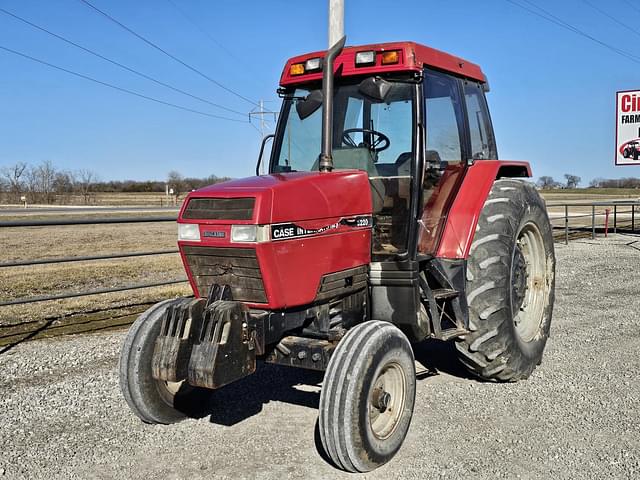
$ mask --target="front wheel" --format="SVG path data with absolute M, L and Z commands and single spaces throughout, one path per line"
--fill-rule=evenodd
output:
M 555 260 L 552 231 L 544 203 L 537 191 L 530 185 L 515 179 L 500 179 L 495 182 L 481 213 L 467 264 L 467 299 L 469 306 L 469 333 L 457 341 L 456 346 L 460 361 L 474 374 L 486 380 L 513 381 L 527 378 L 541 361 L 550 328 L 554 299 L 555 277 Z
M 324 450 L 336 466 L 351 472 L 368 472 L 389 461 L 400 448 L 408 431 L 413 411 L 416 387 L 414 356 L 408 339 L 398 328 L 388 322 L 368 321 L 351 328 L 338 345 L 331 358 L 326 371 L 320 398 L 319 415 L 319 431 Z
M 211 393 L 207 390 L 192 387 L 185 382 L 173 383 L 154 379 L 152 375 L 152 360 L 156 339 L 160 332 L 163 315 L 170 306 L 184 301 L 184 299 L 174 299 L 161 302 L 153 306 L 140 315 L 130 328 L 125 339 L 121 353 L 119 367 L 120 387 L 125 400 L 133 412 L 146 423 L 159 424 L 171 424 L 184 419 L 203 405 Z

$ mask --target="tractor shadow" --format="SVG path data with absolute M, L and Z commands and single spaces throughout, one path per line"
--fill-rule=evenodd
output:
M 478 381 L 478 379 L 469 373 L 463 365 L 459 362 L 454 343 L 453 341 L 442 341 L 433 339 L 429 339 L 413 345 L 415 360 L 425 367 L 426 371 L 417 373 L 418 380 L 436 376 L 442 373 L 455 377 L 469 380 Z
M 177 397 L 176 406 L 191 418 L 208 418 L 211 423 L 227 426 L 232 426 L 260 413 L 264 405 L 272 401 L 283 402 L 317 410 L 319 406 L 320 388 L 325 373 L 276 365 L 259 362 L 255 373 L 247 377 L 213 392 L 203 390 L 195 393 L 203 396 L 194 402 L 193 392 L 182 406 Z M 425 368 L 417 374 L 418 382 L 427 381 L 431 378 L 443 374 L 476 381 L 458 361 L 453 342 L 444 342 L 436 340 L 427 340 L 414 346 L 415 359 Z M 200 405 L 196 410 L 192 405 Z
M 205 402 L 200 403 L 203 408 L 196 412 L 187 408 L 180 409 L 190 417 L 199 418 L 209 417 L 210 422 L 226 426 L 232 426 L 260 413 L 264 405 L 272 401 L 284 402 L 317 410 L 319 405 L 320 387 L 324 373 L 320 372 L 268 364 L 259 362 L 255 373 L 236 382 L 230 384 L 212 393 L 204 391 L 201 393 L 208 396 Z

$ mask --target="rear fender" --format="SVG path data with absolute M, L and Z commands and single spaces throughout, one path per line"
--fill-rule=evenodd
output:
M 436 253 L 437 257 L 452 259 L 467 259 L 480 214 L 494 182 L 497 178 L 514 177 L 532 177 L 532 172 L 528 162 L 488 160 L 478 161 L 468 167 L 457 193 L 453 199 L 447 216 L 447 220 Z

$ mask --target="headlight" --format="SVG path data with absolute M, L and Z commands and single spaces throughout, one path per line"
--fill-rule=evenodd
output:
M 257 230 L 256 225 L 232 225 L 231 230 L 231 242 L 256 242 Z
M 376 51 L 362 51 L 356 53 L 355 60 L 355 64 L 357 67 L 375 65 L 376 61 Z
M 188 241 L 200 241 L 200 235 L 199 224 L 182 223 L 178 223 L 178 239 Z
M 316 71 L 320 71 L 322 67 L 322 59 L 319 57 L 315 58 L 308 59 L 305 63 L 305 73 L 311 73 Z
M 249 242 L 264 242 L 269 241 L 269 226 L 245 225 L 232 225 L 231 230 L 231 241 L 244 243 Z

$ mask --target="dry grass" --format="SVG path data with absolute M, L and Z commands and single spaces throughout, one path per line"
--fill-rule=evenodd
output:
M 584 189 L 572 189 L 550 190 L 545 190 L 539 191 L 547 202 L 576 202 L 593 201 L 597 202 L 601 201 L 622 200 L 634 200 L 640 198 L 640 190 L 632 189 L 593 189 L 588 188 Z
M 92 194 L 86 204 L 82 195 L 72 195 L 56 198 L 56 205 L 109 206 L 155 206 L 153 207 L 165 206 L 164 207 L 173 205 L 174 201 L 171 197 L 167 198 L 164 192 L 97 192 Z
M 72 226 L 4 228 L 0 229 L 0 243 L 3 247 L 1 257 L 2 261 L 43 258 L 74 256 L 167 249 L 176 247 L 177 229 L 175 223 L 169 222 L 156 223 L 87 225 Z M 65 215 L 65 219 L 73 217 Z
M 19 260 L 170 249 L 176 248 L 176 228 L 174 223 L 160 223 L 8 228 L 0 229 L 1 262 Z M 18 267 L 0 268 L 0 299 L 5 300 L 42 295 L 63 293 L 133 284 L 165 281 L 185 277 L 178 254 L 168 254 L 159 256 Z M 10 333 L 16 334 L 15 325 L 37 325 L 53 319 L 54 323 L 72 314 L 91 315 L 125 307 L 143 306 L 164 299 L 191 293 L 188 284 L 175 285 L 22 305 L 0 307 L 0 337 Z

